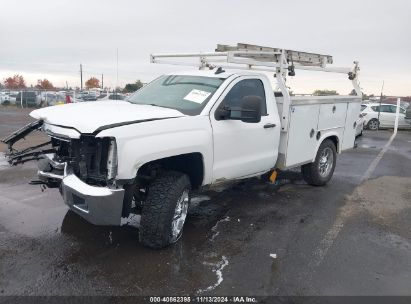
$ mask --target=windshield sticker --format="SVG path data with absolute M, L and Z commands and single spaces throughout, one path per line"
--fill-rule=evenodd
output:
M 201 104 L 203 102 L 204 102 L 211 93 L 209 92 L 193 89 L 192 91 L 187 94 L 184 98 L 184 100 L 186 100 Z

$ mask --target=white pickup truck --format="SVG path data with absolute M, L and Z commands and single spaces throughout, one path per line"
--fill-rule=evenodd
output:
M 160 62 L 159 58 L 200 58 L 200 69 L 168 74 L 157 78 L 124 101 L 83 102 L 34 110 L 30 115 L 37 120 L 2 140 L 10 146 L 6 156 L 11 164 L 21 163 L 30 159 L 39 159 L 38 177 L 49 186 L 59 187 L 65 202 L 72 210 L 95 225 L 120 225 L 121 217 L 127 217 L 132 212 L 141 214 L 140 241 L 150 248 L 161 248 L 177 241 L 182 234 L 192 190 L 230 180 L 258 176 L 276 169 L 287 169 L 300 166 L 304 180 L 311 185 L 320 186 L 326 184 L 332 177 L 336 164 L 337 153 L 353 148 L 357 119 L 360 111 L 361 93 L 358 84 L 358 63 L 352 68 L 328 68 L 324 65 L 332 62 L 331 56 L 240 44 L 233 47 L 219 45 L 214 53 L 151 55 L 151 62 Z M 296 69 L 344 73 L 352 80 L 358 96 L 291 97 L 285 85 L 286 74 L 294 75 Z M 50 143 L 45 150 L 38 150 L 39 146 L 21 151 L 13 150 L 12 145 L 33 130 L 42 130 L 50 136 Z M 274 72 L 277 86 L 274 91 L 270 79 L 257 69 Z M 213 66 L 212 61 L 224 58 L 225 65 Z

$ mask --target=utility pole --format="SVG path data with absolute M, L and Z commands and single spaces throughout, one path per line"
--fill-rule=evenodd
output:
M 104 77 L 102 73 L 101 78 L 101 89 L 105 88 L 104 87 L 104 85 L 102 84 L 104 84 L 103 80 L 104 82 Z
M 378 110 L 378 120 L 377 131 L 379 130 L 380 122 L 380 116 L 382 101 L 383 97 L 384 81 L 383 79 L 382 87 L 381 89 L 380 100 Z
M 118 80 L 118 47 L 116 50 L 116 58 L 117 56 L 116 61 L 117 61 L 116 70 L 116 89 L 115 87 L 116 91 L 117 94 Z
M 82 92 L 83 89 L 83 77 L 82 68 L 82 64 L 80 64 L 80 72 L 81 84 L 80 88 Z

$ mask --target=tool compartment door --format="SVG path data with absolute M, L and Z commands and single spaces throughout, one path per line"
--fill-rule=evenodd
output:
M 317 142 L 316 137 L 320 106 L 318 103 L 313 105 L 303 105 L 291 106 L 290 111 L 290 121 L 288 133 L 288 138 L 286 152 L 286 166 L 291 167 L 312 160 L 316 153 L 315 151 Z
M 344 127 L 346 118 L 347 103 L 332 103 L 328 104 L 320 104 L 320 112 L 318 128 L 319 131 L 324 130 L 336 128 Z

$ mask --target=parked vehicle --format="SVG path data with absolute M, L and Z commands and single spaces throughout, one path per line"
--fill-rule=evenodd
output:
M 16 102 L 16 100 L 17 92 L 11 91 L 3 91 L 1 92 L 0 93 L 0 104 L 6 105 L 10 105 L 10 104 L 14 105 Z
M 0 92 L 0 104 L 6 105 L 10 104 L 10 96 L 8 92 Z
M 240 44 L 236 46 L 218 45 L 216 53 L 152 55 L 151 60 L 155 64 L 158 58 L 201 58 L 201 68 L 162 76 L 140 89 L 124 101 L 107 101 L 71 104 L 36 110 L 29 114 L 37 120 L 4 139 L 9 148 L 6 156 L 11 164 L 18 164 L 34 157 L 40 158 L 38 177 L 50 187 L 59 187 L 65 202 L 72 210 L 95 225 L 120 225 L 121 218 L 133 213 L 141 214 L 140 238 L 143 244 L 152 248 L 161 248 L 175 242 L 181 237 L 193 188 L 200 190 L 230 181 L 268 174 L 272 181 L 275 177 L 274 170 L 300 167 L 304 180 L 315 187 L 325 185 L 332 177 L 336 164 L 337 154 L 354 146 L 357 121 L 360 110 L 361 96 L 357 74 L 358 62 L 351 68 L 334 68 L 325 66 L 332 63 L 332 56 Z M 357 96 L 291 97 L 285 83 L 285 73 L 295 74 L 295 69 L 344 73 L 352 80 Z M 14 143 L 32 131 L 42 129 L 51 137 L 52 147 L 41 151 L 20 153 L 12 148 Z M 264 72 L 215 67 L 214 58 L 235 68 L 256 66 L 269 72 L 275 67 L 278 86 L 274 93 L 269 79 Z
M 100 95 L 102 97 L 98 99 L 100 100 L 125 100 L 127 96 L 123 95 L 125 94 L 117 93 L 111 93 L 108 95 L 104 94 Z
M 38 92 L 34 91 L 22 91 L 24 92 L 19 92 L 16 97 L 16 103 L 23 103 L 24 106 L 32 107 L 36 107 L 40 106 L 41 102 L 41 98 Z
M 365 124 L 364 119 L 362 113 L 359 116 L 359 117 L 356 122 L 356 131 L 355 135 L 356 137 L 361 136 L 362 136 L 364 127 L 364 122 Z
M 86 94 L 82 96 L 82 100 L 85 101 L 97 101 L 97 95 L 93 92 L 88 93 L 90 94 Z
M 43 105 L 51 106 L 65 104 L 66 94 L 65 92 L 43 91 L 39 93 L 41 94 L 40 95 L 41 101 Z
M 406 110 L 405 118 L 406 124 L 407 122 L 410 127 L 411 125 L 411 106 L 409 106 Z
M 364 124 L 368 129 L 372 130 L 376 130 L 379 128 L 390 128 L 394 127 L 397 107 L 396 105 L 382 103 L 380 107 L 380 103 L 368 103 L 361 105 L 361 112 L 364 118 Z M 409 128 L 410 124 L 405 120 L 405 116 L 406 110 L 402 107 L 400 107 L 399 115 L 398 128 Z

